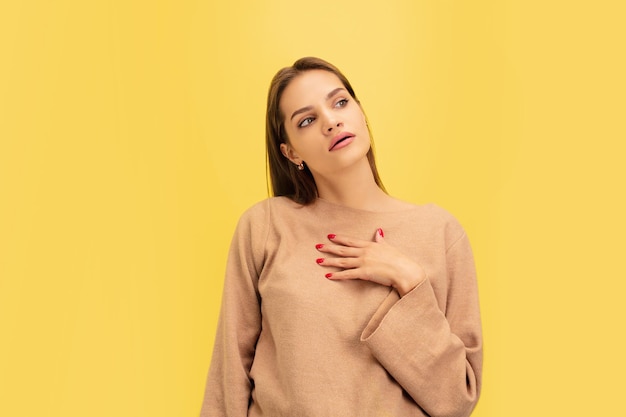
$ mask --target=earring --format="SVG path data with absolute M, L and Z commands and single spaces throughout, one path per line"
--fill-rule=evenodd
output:
M 297 164 L 297 169 L 300 171 L 304 170 L 304 162 L 300 163 L 298 166 Z

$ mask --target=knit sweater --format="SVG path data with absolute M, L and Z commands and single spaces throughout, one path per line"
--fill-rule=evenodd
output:
M 305 207 L 283 197 L 276 197 L 257 203 L 243 214 L 236 229 L 228 259 L 218 328 L 200 417 L 242 417 L 270 417 L 469 416 L 478 399 L 481 385 L 482 342 L 475 268 L 469 241 L 463 229 L 451 214 L 431 203 L 393 212 L 373 212 L 349 208 L 320 199 Z M 320 256 L 314 245 L 327 242 L 328 233 L 372 241 L 378 227 L 384 230 L 386 242 L 417 261 L 428 278 L 401 299 L 393 288 L 362 280 L 331 281 L 323 277 L 334 268 L 322 267 L 314 261 Z

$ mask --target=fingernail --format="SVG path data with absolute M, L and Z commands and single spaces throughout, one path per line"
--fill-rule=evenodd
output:
M 324 262 L 324 258 L 319 258 L 315 260 L 317 261 L 316 262 L 319 264 L 323 263 Z
M 383 228 L 378 228 L 378 232 L 381 237 L 384 237 L 384 233 L 382 229 Z
M 318 244 L 314 247 L 316 247 L 316 249 L 320 249 L 323 248 L 324 245 L 322 244 Z
M 332 277 L 332 273 L 328 273 L 324 276 L 327 278 L 331 278 Z
M 328 234 L 327 238 L 328 236 L 328 240 L 329 239 L 331 240 L 335 238 L 337 236 L 334 234 Z

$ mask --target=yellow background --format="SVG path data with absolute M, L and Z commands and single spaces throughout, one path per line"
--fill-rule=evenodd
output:
M 417 203 L 434 201 L 456 215 L 469 232 L 477 259 L 485 338 L 484 391 L 474 417 L 624 415 L 624 355 L 625 223 L 624 182 L 626 84 L 624 7 L 620 1 L 479 0 L 475 1 L 228 1 L 150 0 L 140 1 L 0 0 L 0 416 L 194 416 L 198 414 L 215 331 L 226 252 L 237 219 L 244 209 L 266 196 L 264 148 L 264 104 L 269 81 L 276 70 L 305 55 L 318 55 L 341 67 L 355 87 L 372 123 L 382 178 L 392 194 Z

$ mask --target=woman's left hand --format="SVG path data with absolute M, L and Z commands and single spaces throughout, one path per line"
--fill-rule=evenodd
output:
M 316 244 L 317 251 L 336 256 L 332 257 L 317 258 L 317 263 L 324 267 L 333 267 L 340 268 L 340 271 L 327 273 L 326 278 L 334 280 L 360 279 L 395 288 L 401 297 L 409 292 L 425 280 L 426 276 L 425 272 L 419 264 L 406 256 L 396 249 L 385 242 L 382 229 L 376 230 L 374 241 L 368 241 L 331 234 L 327 236 L 333 244 Z

